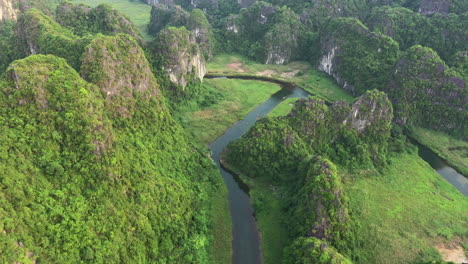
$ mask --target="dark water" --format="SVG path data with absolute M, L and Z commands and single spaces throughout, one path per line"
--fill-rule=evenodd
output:
M 428 163 L 443 177 L 462 193 L 466 196 L 468 196 L 468 179 L 448 165 L 448 164 L 437 155 L 428 148 L 418 143 L 412 142 L 418 146 L 418 155 L 422 158 Z
M 220 137 L 208 146 L 212 151 L 213 155 L 213 159 L 217 164 L 229 192 L 229 204 L 233 227 L 233 256 L 232 263 L 237 264 L 253 264 L 262 263 L 261 245 L 260 240 L 259 233 L 250 199 L 244 185 L 231 174 L 222 168 L 219 161 L 219 157 L 224 148 L 232 141 L 237 139 L 247 132 L 250 127 L 260 118 L 264 117 L 267 114 L 283 101 L 288 98 L 306 98 L 311 94 L 299 88 L 287 88 L 283 87 L 283 89 L 274 94 L 266 101 L 253 110 L 242 120 L 238 122 L 231 127 Z

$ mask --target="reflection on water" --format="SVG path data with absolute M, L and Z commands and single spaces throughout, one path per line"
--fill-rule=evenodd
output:
M 466 196 L 468 196 L 468 179 L 448 165 L 445 161 L 440 158 L 433 152 L 428 148 L 420 144 L 415 143 L 418 147 L 418 152 L 419 156 L 423 158 L 427 162 L 443 177 L 462 193 Z
M 250 198 L 246 190 L 246 186 L 235 177 L 221 167 L 219 160 L 220 155 L 225 148 L 230 142 L 239 138 L 246 133 L 251 126 L 259 119 L 265 116 L 283 101 L 289 98 L 306 98 L 311 94 L 299 88 L 287 88 L 283 87 L 283 89 L 274 94 L 266 101 L 253 110 L 242 120 L 241 120 L 228 129 L 224 134 L 209 145 L 212 152 L 212 157 L 219 169 L 229 192 L 228 196 L 233 230 L 233 257 L 232 262 L 235 264 L 253 264 L 262 263 L 262 259 L 260 238 Z

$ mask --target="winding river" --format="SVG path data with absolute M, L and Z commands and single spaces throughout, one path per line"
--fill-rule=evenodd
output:
M 290 88 L 283 85 L 281 90 L 272 95 L 272 96 L 253 110 L 244 118 L 226 130 L 224 134 L 209 145 L 212 152 L 212 157 L 218 166 L 225 183 L 228 189 L 228 193 L 230 212 L 232 220 L 233 246 L 233 252 L 232 263 L 237 264 L 253 264 L 262 263 L 262 259 L 260 237 L 249 195 L 244 185 L 231 174 L 222 168 L 219 159 L 221 153 L 228 144 L 244 135 L 248 130 L 258 119 L 263 117 L 271 111 L 283 101 L 288 98 L 307 98 L 310 94 L 302 89 L 294 87 Z
M 244 135 L 255 122 L 266 115 L 287 98 L 306 98 L 311 94 L 300 88 L 296 87 L 289 87 L 283 84 L 282 89 L 274 94 L 268 99 L 253 110 L 243 119 L 232 126 L 221 136 L 209 145 L 212 152 L 212 157 L 218 167 L 228 189 L 228 195 L 230 211 L 232 221 L 233 249 L 232 264 L 257 264 L 262 262 L 261 240 L 250 198 L 245 185 L 237 178 L 223 168 L 220 163 L 220 155 L 228 144 Z M 433 152 L 419 144 L 419 155 L 435 169 L 441 175 L 446 179 L 466 196 L 468 196 L 468 179 L 463 176 L 450 167 Z

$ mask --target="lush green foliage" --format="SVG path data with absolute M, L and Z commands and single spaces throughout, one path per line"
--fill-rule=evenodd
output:
M 454 14 L 444 15 L 424 16 L 418 13 L 414 13 L 410 10 L 400 7 L 393 8 L 388 6 L 381 7 L 373 9 L 371 14 L 365 21 L 373 31 L 382 33 L 391 37 L 400 44 L 400 49 L 405 50 L 414 45 L 418 44 L 429 47 L 435 50 L 445 61 L 449 61 L 455 53 L 466 50 L 466 44 L 468 41 L 468 34 L 466 30 L 468 26 L 468 13 L 458 15 Z
M 148 26 L 148 32 L 151 34 L 156 35 L 162 30 L 169 27 L 184 27 L 194 34 L 196 41 L 203 53 L 204 57 L 208 60 L 213 56 L 214 48 L 214 38 L 210 23 L 208 21 L 203 11 L 199 9 L 194 9 L 189 13 L 178 6 L 174 6 L 170 8 L 161 6 L 153 6 L 151 13 L 151 20 Z
M 394 102 L 394 104 L 397 121 L 404 124 L 410 124 L 444 131 L 462 138 L 468 138 L 468 112 L 462 110 L 467 108 L 468 91 L 463 80 L 441 60 L 437 54 L 429 48 L 419 46 L 415 46 L 407 50 L 397 66 L 393 81 L 386 89 Z
M 20 44 L 22 55 L 21 57 L 32 54 L 52 54 L 66 59 L 70 65 L 76 69 L 79 69 L 80 65 L 80 58 L 85 46 L 89 43 L 90 39 L 88 38 L 80 38 L 68 30 L 40 11 L 35 9 L 31 9 L 19 17 L 20 18 L 17 25 L 17 37 Z
M 97 263 L 120 262 L 146 262 L 150 261 L 188 263 L 208 262 L 207 248 L 212 242 L 208 231 L 212 214 L 208 200 L 209 192 L 218 190 L 222 185 L 212 162 L 205 155 L 186 140 L 182 131 L 158 97 L 149 97 L 137 89 L 132 92 L 137 110 L 130 116 L 116 116 L 106 103 L 104 90 L 86 82 L 62 59 L 51 56 L 37 55 L 18 61 L 11 65 L 1 82 L 1 139 L 2 145 L 0 182 L 2 186 L 1 198 L 3 206 L 0 227 L 5 235 L 1 237 L 2 262 L 11 262 L 29 259 L 51 262 L 90 262 Z M 104 37 L 91 45 L 116 44 Z M 157 91 L 157 86 L 151 86 L 152 91 Z M 117 36 L 116 40 L 125 38 Z M 110 49 L 120 48 L 116 45 Z M 142 59 L 136 55 L 135 60 Z
M 100 33 L 108 35 L 113 35 L 119 33 L 126 33 L 137 39 L 141 38 L 137 29 L 128 17 L 106 4 L 101 4 L 94 8 L 81 4 L 77 5 L 69 2 L 65 2 L 57 7 L 55 20 L 60 24 L 65 27 L 70 29 L 75 34 L 79 36 L 84 36 L 88 34 L 95 34 Z
M 291 246 L 290 245 L 286 251 L 287 253 L 283 262 L 283 263 L 294 264 L 351 264 L 352 262 L 347 258 L 343 256 L 335 249 L 326 242 L 320 240 L 314 237 L 300 237 L 293 242 Z
M 135 26 L 139 29 L 138 34 L 142 35 L 144 39 L 148 41 L 153 38 L 147 34 L 147 26 L 150 20 L 151 6 L 141 2 L 142 1 L 118 0 L 104 0 L 100 1 L 90 0 L 70 0 L 75 3 L 79 3 L 95 7 L 103 3 L 108 5 L 129 17 Z
M 332 49 L 336 47 L 336 59 L 338 62 L 333 67 L 338 79 L 341 79 L 341 83 L 346 82 L 350 85 L 344 89 L 349 89 L 353 94 L 358 95 L 370 89 L 378 89 L 382 90 L 389 81 L 392 75 L 395 64 L 399 57 L 399 47 L 398 43 L 388 37 L 381 34 L 372 32 L 358 20 L 353 18 L 339 18 L 341 19 L 331 20 L 321 31 L 321 41 L 322 49 L 328 52 Z

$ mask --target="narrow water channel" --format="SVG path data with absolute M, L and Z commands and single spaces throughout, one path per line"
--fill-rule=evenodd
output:
M 254 215 L 254 213 L 250 199 L 242 183 L 238 182 L 234 176 L 221 167 L 219 159 L 221 153 L 228 144 L 244 135 L 253 124 L 259 119 L 263 117 L 271 111 L 283 101 L 288 98 L 306 98 L 311 94 L 299 88 L 292 88 L 282 87 L 282 89 L 273 95 L 266 101 L 253 110 L 242 120 L 238 122 L 228 129 L 224 134 L 209 145 L 212 152 L 212 157 L 219 169 L 229 192 L 229 204 L 232 221 L 233 243 L 233 254 L 232 263 L 237 264 L 255 264 L 262 263 L 261 245 L 259 232 Z
M 311 94 L 299 87 L 289 88 L 283 85 L 281 90 L 271 96 L 268 100 L 261 104 L 253 110 L 243 119 L 232 126 L 221 136 L 209 145 L 212 152 L 212 157 L 218 167 L 230 194 L 228 194 L 229 204 L 232 222 L 233 244 L 233 251 L 232 264 L 257 264 L 262 263 L 262 258 L 260 234 L 257 226 L 251 201 L 246 186 L 230 173 L 223 169 L 220 163 L 220 155 L 229 143 L 239 138 L 246 133 L 255 122 L 266 115 L 287 98 L 306 98 Z M 429 149 L 415 142 L 419 149 L 419 156 L 427 162 L 443 177 L 462 193 L 468 197 L 468 179 L 456 171 Z
M 468 197 L 468 179 L 451 167 L 442 159 L 435 153 L 428 148 L 418 143 L 413 141 L 413 142 L 418 148 L 418 155 L 422 158 L 428 163 L 443 177 L 463 194 Z

